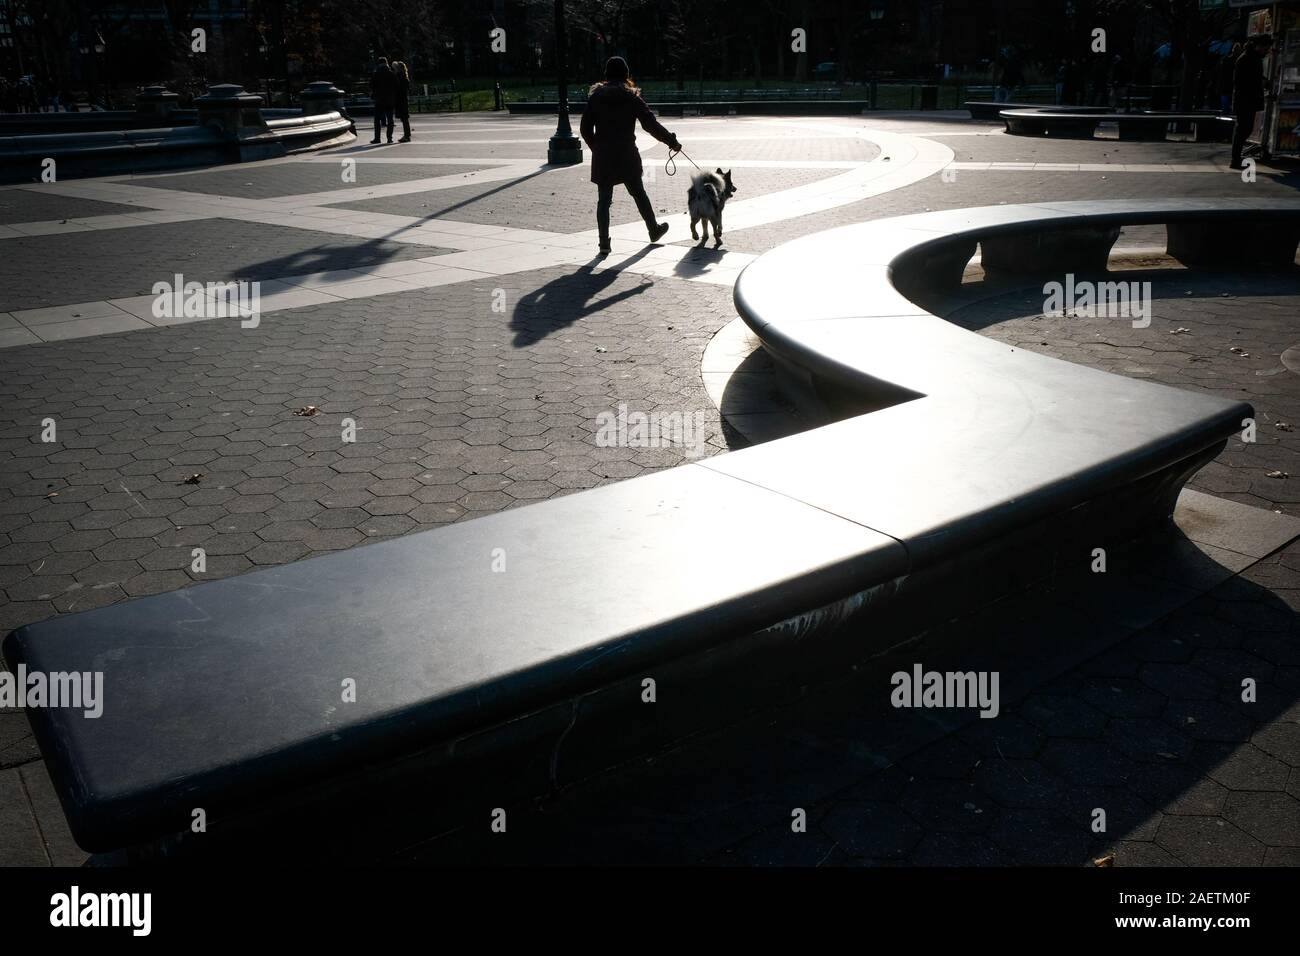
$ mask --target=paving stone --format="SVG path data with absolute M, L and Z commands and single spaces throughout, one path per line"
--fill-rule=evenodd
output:
M 920 839 L 923 830 L 897 806 L 879 803 L 846 801 L 835 805 L 819 823 L 820 829 L 848 854 L 873 858 L 902 859 Z
M 956 779 L 965 779 L 980 761 L 980 753 L 955 736 L 948 736 L 905 758 L 901 763 L 902 769 L 910 775 L 926 777 L 948 777 Z
M 1121 751 L 1133 760 L 1156 763 L 1184 759 L 1190 755 L 1193 742 L 1163 720 L 1151 718 L 1123 718 L 1110 721 L 1104 740 L 1110 745 Z
M 0 710 L 0 769 L 16 766 L 38 759 L 39 753 L 25 713 L 7 710 Z
M 825 864 L 837 847 L 834 840 L 815 828 L 803 833 L 792 832 L 790 826 L 765 829 L 715 858 L 714 862 L 726 865 L 755 866 L 819 866 Z
M 1020 865 L 1081 865 L 1089 856 L 1089 849 L 1096 844 L 1091 838 L 1086 819 L 1072 826 L 1057 814 L 1041 810 L 1013 809 L 1005 812 L 988 833 L 988 838 L 1004 853 Z
M 1221 817 L 1167 816 L 1162 821 L 1155 842 L 1183 864 L 1195 866 L 1246 866 L 1259 865 L 1263 860 L 1265 846 Z
M 1289 770 L 1287 765 L 1253 746 L 1245 745 L 1236 749 L 1221 763 L 1209 769 L 1209 776 L 1229 789 L 1236 791 L 1280 791 L 1286 786 Z
M 913 781 L 905 788 L 900 804 L 909 816 L 926 828 L 939 832 L 976 833 L 987 831 L 1001 812 L 994 801 L 983 792 L 970 785 L 951 781 L 918 779 Z
M 1121 841 L 1110 848 L 1114 856 L 1114 865 L 1118 867 L 1166 866 L 1177 866 L 1179 861 L 1155 842 Z
M 1059 808 L 1063 794 L 1060 780 L 1039 761 L 1024 759 L 985 758 L 975 770 L 972 779 L 977 788 L 1002 807 L 1013 808 Z
M 1251 721 L 1229 707 L 1214 701 L 1192 700 L 1171 700 L 1162 719 L 1184 736 L 1193 740 L 1206 740 L 1243 742 L 1249 738 L 1252 730 Z
M 1222 815 L 1242 830 L 1267 846 L 1300 847 L 1300 800 L 1286 793 L 1236 792 L 1228 794 Z
M 58 867 L 76 867 L 84 865 L 89 856 L 75 842 L 69 829 L 61 804 L 43 764 L 38 761 L 29 764 L 21 768 L 22 782 L 29 798 L 45 851 L 51 865 Z
M 1085 681 L 1084 699 L 1094 707 L 1112 717 L 1157 717 L 1165 705 L 1165 697 L 1132 678 L 1094 677 Z
M 0 770 L 0 866 L 50 866 L 50 860 L 25 788 L 22 782 L 20 768 Z
M 1256 732 L 1251 739 L 1255 747 L 1272 757 L 1293 767 L 1300 767 L 1300 723 L 1290 720 L 1275 720 Z

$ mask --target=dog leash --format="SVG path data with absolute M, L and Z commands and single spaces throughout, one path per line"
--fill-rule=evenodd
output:
M 670 150 L 669 156 L 665 164 L 665 171 L 667 176 L 674 176 L 676 172 L 676 164 L 674 158 L 675 155 L 679 154 L 687 158 L 698 171 L 704 172 L 684 150 Z

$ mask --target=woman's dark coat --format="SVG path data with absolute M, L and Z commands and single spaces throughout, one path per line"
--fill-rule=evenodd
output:
M 387 64 L 380 64 L 373 73 L 371 79 L 371 91 L 376 110 L 388 111 L 392 109 L 396 85 L 395 75 Z
M 395 74 L 395 90 L 394 115 L 400 119 L 409 119 L 409 102 L 408 97 L 410 86 L 410 80 L 400 72 Z
M 622 85 L 604 83 L 595 88 L 590 94 L 582 116 L 580 132 L 592 155 L 590 181 L 604 187 L 641 180 L 643 163 L 635 141 L 635 125 L 639 121 L 648 134 L 667 145 L 675 141 L 674 135 L 661 125 L 641 96 Z
M 1248 46 L 1235 62 L 1233 74 L 1234 80 L 1232 106 L 1233 112 L 1238 115 L 1255 113 L 1263 109 L 1265 102 L 1265 82 L 1263 68 L 1263 59 L 1253 46 Z

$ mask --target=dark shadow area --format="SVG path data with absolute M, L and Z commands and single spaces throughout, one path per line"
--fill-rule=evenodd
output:
M 404 248 L 396 237 L 419 228 L 426 222 L 490 197 L 545 172 L 545 167 L 518 179 L 510 180 L 488 191 L 440 210 L 419 216 L 415 222 L 400 227 L 380 237 L 365 240 L 356 245 L 336 248 L 317 248 L 262 262 L 253 267 L 257 272 L 257 278 L 266 278 L 373 267 L 394 259 L 397 251 Z M 444 250 L 428 246 L 425 255 L 435 255 Z M 354 281 L 357 276 L 342 276 L 339 281 Z
M 1279 858 L 1294 841 L 1295 798 L 1284 792 L 1293 740 L 1282 717 L 1300 696 L 1300 629 L 1294 611 L 1265 587 L 1234 576 L 1137 630 L 1122 622 L 1150 612 L 1152 589 L 1135 586 L 1126 571 L 1158 567 L 1167 578 L 1204 585 L 1230 574 L 1171 528 L 1119 556 L 1104 585 L 1087 572 L 1057 582 L 1056 590 L 1007 599 L 974 619 L 964 619 L 791 705 L 698 738 L 643 763 L 588 781 L 538 804 L 510 811 L 511 840 L 497 839 L 484 825 L 460 830 L 396 855 L 408 864 L 669 864 L 949 866 L 1018 865 L 1084 866 L 1113 853 L 1116 865 L 1259 865 Z M 1003 712 L 993 720 L 887 707 L 890 673 L 919 661 L 932 670 L 1000 667 L 1003 678 Z M 1257 703 L 1243 703 L 1241 681 L 1257 680 Z M 807 833 L 792 831 L 792 807 L 807 812 Z M 1093 830 L 1096 809 L 1105 811 L 1105 833 Z
M 553 280 L 522 296 L 515 305 L 510 324 L 515 333 L 513 344 L 515 348 L 526 348 L 590 315 L 637 295 L 654 284 L 648 276 L 638 285 L 601 298 L 601 294 L 623 275 L 622 269 L 609 268 L 596 273 L 595 266 L 605 260 L 596 258 L 576 271 Z M 648 252 L 648 247 L 624 261 L 630 263 L 643 258 Z
M 722 264 L 728 251 L 725 247 L 714 248 L 711 244 L 707 246 L 694 245 L 689 255 L 682 258 L 674 265 L 674 274 L 679 277 L 688 279 L 697 277 L 708 271 L 707 266 Z M 708 241 L 712 243 L 712 238 Z
M 508 180 L 484 192 L 434 212 L 429 212 L 418 217 L 419 222 L 410 226 L 405 226 L 388 234 L 390 238 L 408 230 L 419 227 L 423 222 L 441 217 L 455 211 L 475 204 L 514 187 L 546 172 L 556 167 L 542 166 L 535 171 L 515 179 Z
M 784 437 L 815 427 L 816 423 L 802 417 L 782 393 L 772 356 L 760 346 L 744 359 L 734 370 L 723 391 L 721 408 L 724 427 L 723 436 L 729 451 Z
M 346 270 L 373 268 L 395 259 L 399 251 L 409 248 L 382 238 L 364 240 L 354 245 L 331 247 L 321 246 L 266 260 L 241 271 L 243 278 L 270 279 L 323 272 L 341 272 L 338 282 L 357 281 L 361 276 L 346 274 Z M 438 250 L 431 248 L 425 254 L 434 255 Z
M 1218 272 L 1202 269 L 1189 270 L 1163 267 L 1148 269 L 1108 269 L 1102 272 L 1079 271 L 1074 273 L 1076 282 L 1152 282 L 1152 299 L 1212 299 L 1230 292 L 1234 297 L 1274 296 L 1287 293 L 1279 284 L 1300 281 L 1300 265 L 1289 269 L 1273 269 L 1245 272 L 1237 270 Z M 1064 277 L 1020 276 L 994 273 L 973 281 L 967 280 L 956 290 L 949 288 L 909 289 L 909 299 L 934 314 L 970 331 L 979 331 L 993 323 L 960 315 L 961 311 L 982 302 L 1021 292 L 1032 294 L 1036 300 L 1044 299 L 1042 288 L 1045 282 Z M 1200 288 L 1207 280 L 1218 284 L 1212 289 Z M 1292 295 L 1300 289 L 1298 285 L 1289 290 Z

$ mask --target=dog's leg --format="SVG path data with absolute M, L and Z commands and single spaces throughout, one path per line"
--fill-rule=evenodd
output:
M 700 242 L 701 247 L 708 241 L 709 217 L 702 217 L 700 222 L 701 224 L 702 238 Z
M 719 213 L 713 220 L 715 239 L 714 248 L 718 248 L 722 243 L 722 235 L 721 214 Z
M 697 230 L 697 226 L 699 219 L 692 214 L 691 227 L 692 240 L 698 240 L 699 238 Z

